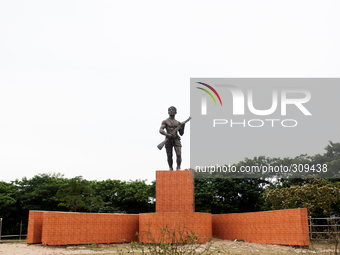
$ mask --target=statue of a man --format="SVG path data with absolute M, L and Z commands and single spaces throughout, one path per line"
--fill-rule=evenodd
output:
M 182 161 L 181 154 L 181 143 L 180 139 L 181 139 L 178 133 L 182 136 L 184 134 L 184 130 L 185 124 L 180 122 L 175 119 L 175 116 L 177 112 L 176 107 L 172 106 L 168 108 L 169 119 L 168 117 L 164 122 L 163 120 L 159 132 L 164 135 L 169 139 L 165 145 L 167 155 L 167 159 L 170 171 L 174 170 L 173 169 L 173 146 L 174 148 L 176 153 L 177 165 L 177 170 L 180 170 L 181 162 Z M 182 125 L 180 129 L 174 134 L 170 134 L 180 125 Z

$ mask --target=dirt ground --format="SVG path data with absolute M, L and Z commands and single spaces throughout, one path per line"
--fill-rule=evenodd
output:
M 42 255 L 56 255 L 79 254 L 112 254 L 133 253 L 137 253 L 141 254 L 142 251 L 140 247 L 133 248 L 130 244 L 103 244 L 81 245 L 57 246 L 44 246 L 40 244 L 33 244 L 29 245 L 23 242 L 19 243 L 0 243 L 0 255 L 29 255 L 33 254 Z M 312 245 L 308 248 L 294 247 L 288 246 L 259 244 L 216 239 L 212 243 L 207 254 L 284 254 L 334 254 L 334 249 L 329 245 L 322 244 Z M 197 253 L 201 253 L 207 250 L 209 244 L 205 243 L 194 248 Z

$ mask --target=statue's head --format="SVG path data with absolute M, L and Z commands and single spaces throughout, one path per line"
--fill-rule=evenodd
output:
M 168 113 L 171 117 L 172 116 L 176 115 L 177 111 L 175 107 L 174 106 L 170 106 L 168 109 Z

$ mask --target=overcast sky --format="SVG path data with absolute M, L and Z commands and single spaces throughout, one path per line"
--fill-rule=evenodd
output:
M 176 118 L 181 121 L 188 119 L 190 112 L 190 101 L 189 86 L 191 77 L 339 77 L 340 41 L 340 1 L 334 1 L 182 1 L 29 1 L 1 0 L 0 5 L 0 180 L 9 181 L 25 177 L 30 178 L 39 173 L 61 173 L 70 178 L 80 175 L 89 180 L 119 179 L 124 180 L 146 179 L 150 181 L 155 180 L 155 171 L 168 169 L 165 150 L 159 151 L 156 146 L 165 138 L 158 133 L 161 122 L 168 117 L 167 110 L 172 104 L 179 110 Z M 183 168 L 189 167 L 190 157 L 190 122 L 182 139 L 183 151 Z

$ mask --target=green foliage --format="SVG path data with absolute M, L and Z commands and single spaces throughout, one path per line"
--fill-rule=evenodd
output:
M 271 202 L 271 208 L 275 210 L 280 209 L 307 208 L 309 216 L 328 216 L 334 211 L 334 207 L 340 200 L 340 183 L 333 183 L 327 180 L 323 179 L 312 179 L 306 181 L 309 182 L 304 185 L 293 185 L 289 187 L 279 188 L 267 188 L 263 196 Z
M 71 179 L 66 183 L 59 188 L 57 195 L 62 202 L 58 205 L 68 207 L 73 212 L 90 208 L 90 211 L 95 208 L 99 208 L 102 203 L 103 203 L 100 196 L 95 196 L 92 189 L 89 181 L 83 179 L 81 175 Z
M 39 174 L 28 180 L 25 176 L 21 181 L 16 180 L 15 182 L 18 187 L 19 194 L 19 198 L 23 211 L 28 213 L 29 210 L 62 210 L 66 207 L 59 207 L 58 204 L 60 203 L 57 194 L 59 188 L 67 182 L 67 179 L 63 178 L 63 175 L 54 173 L 52 174 Z
M 156 197 L 155 196 L 153 192 L 152 188 L 147 185 L 144 180 L 137 180 L 133 182 L 130 182 L 132 181 L 125 183 L 125 189 L 122 190 L 120 196 L 121 194 L 121 205 L 124 211 L 128 212 L 129 213 L 138 213 L 149 212 L 154 208 L 152 205 L 152 198 Z
M 133 213 L 154 212 L 155 208 L 155 202 L 154 204 L 155 194 L 155 181 L 150 185 L 146 184 L 144 180 L 140 180 L 132 181 L 127 182 L 118 180 L 113 180 L 109 179 L 104 181 L 98 182 L 95 189 L 96 194 L 100 195 L 103 198 L 104 206 L 100 208 L 100 212 L 113 213 Z
M 118 180 L 114 180 L 108 179 L 109 180 L 101 181 L 96 183 L 92 183 L 94 189 L 96 194 L 97 194 L 101 197 L 103 201 L 103 205 L 100 209 L 99 212 L 108 213 L 122 213 L 124 212 L 122 208 L 121 207 L 121 201 L 120 196 L 121 190 L 123 190 L 124 189 L 122 181 Z
M 195 207 L 197 212 L 209 212 L 214 214 L 227 213 L 247 212 L 263 210 L 264 200 L 261 195 L 263 190 L 263 186 L 266 185 L 269 181 L 258 179 L 241 179 L 219 178 L 214 178 L 212 179 L 195 179 Z
M 104 205 L 104 203 L 101 197 L 102 196 L 88 196 L 86 199 L 87 203 L 86 208 L 87 208 L 89 212 L 99 212 L 100 208 Z
M 1 181 L 0 184 L 0 218 L 6 218 L 11 217 L 12 213 L 16 211 L 16 207 L 15 206 L 17 202 L 16 198 L 18 193 L 17 187 L 12 183 L 9 184 Z
M 340 186 L 339 178 L 325 179 L 314 179 L 312 174 L 304 178 L 282 178 L 268 187 L 267 188 L 264 194 L 266 201 L 266 205 L 271 209 L 307 208 L 310 216 L 322 216 L 329 217 L 332 212 L 340 212 L 339 190 Z M 340 168 L 340 143 L 334 143 L 330 141 L 325 150 L 327 151 L 323 154 L 318 154 L 313 156 L 301 155 L 293 159 L 293 162 L 297 164 L 307 164 L 311 165 L 322 164 L 326 164 L 328 171 L 334 174 L 334 177 L 339 176 Z
M 19 234 L 20 222 L 22 219 L 23 225 L 23 232 L 26 231 L 28 220 L 28 210 L 65 210 L 65 207 L 58 207 L 59 202 L 56 194 L 60 186 L 65 180 L 61 174 L 39 174 L 28 180 L 25 176 L 22 180 L 16 180 L 11 183 L 11 188 L 7 192 L 12 193 L 11 197 L 16 200 L 9 212 L 11 216 L 4 216 L 4 230 L 3 234 Z

